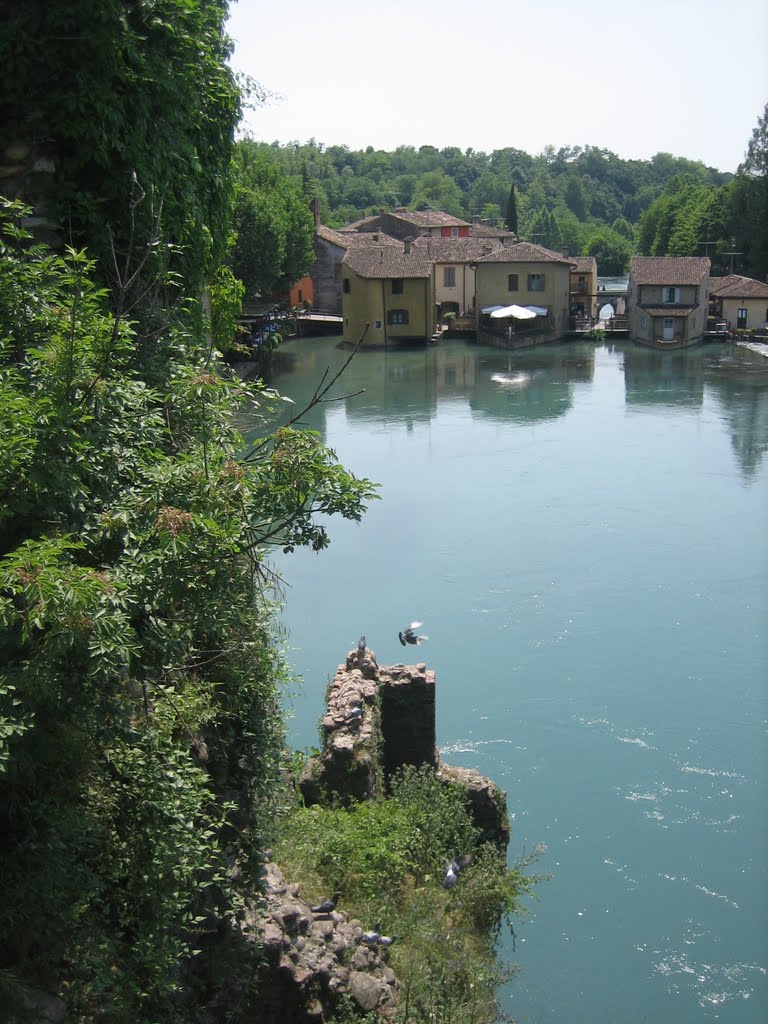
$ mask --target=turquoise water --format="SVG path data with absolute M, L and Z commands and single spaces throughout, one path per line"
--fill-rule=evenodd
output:
M 634 1022 L 756 1024 L 768 1020 L 768 883 L 765 872 L 768 831 L 768 360 L 746 350 L 712 346 L 664 354 L 631 345 L 569 344 L 509 354 L 450 341 L 430 348 L 358 353 L 335 393 L 366 392 L 325 406 L 306 417 L 350 470 L 380 482 L 381 496 L 360 525 L 331 522 L 331 549 L 319 555 L 304 551 L 278 560 L 288 584 L 285 612 L 291 662 L 305 682 L 292 701 L 291 741 L 300 748 L 315 745 L 325 683 L 363 632 L 382 664 L 403 660 L 396 632 L 412 619 L 422 620 L 430 641 L 419 653 L 437 673 L 437 738 L 444 760 L 489 774 L 507 790 L 513 829 L 509 859 L 547 844 L 537 867 L 552 876 L 499 952 L 520 971 L 500 995 L 503 1008 L 522 1024 Z M 329 338 L 290 342 L 278 355 L 272 384 L 299 402 L 310 394 L 324 370 L 346 358 Z

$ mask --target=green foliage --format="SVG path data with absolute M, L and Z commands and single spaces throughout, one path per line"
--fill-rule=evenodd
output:
M 228 13 L 228 0 L 141 0 L 60 0 L 53 4 L 19 4 L 7 15 L 0 41 L 0 64 L 4 68 L 3 117 L 22 141 L 34 144 L 57 165 L 55 174 L 40 172 L 31 184 L 30 200 L 45 201 L 47 216 L 66 228 L 66 237 L 78 246 L 87 243 L 106 276 L 112 276 L 114 247 L 119 260 L 130 246 L 140 251 L 159 226 L 164 239 L 182 247 L 175 256 L 174 268 L 182 272 L 191 294 L 197 293 L 223 254 L 230 216 L 229 169 L 231 144 L 240 109 L 238 89 L 227 61 L 231 46 L 222 29 Z M 51 69 L 65 86 L 52 84 Z
M 283 726 L 278 692 L 287 672 L 276 649 L 263 558 L 269 544 L 326 546 L 327 528 L 314 522 L 315 511 L 359 519 L 372 485 L 349 476 L 316 437 L 291 428 L 264 439 L 248 459 L 233 420 L 238 407 L 273 409 L 278 397 L 264 388 L 222 378 L 209 361 L 209 344 L 182 328 L 171 311 L 156 309 L 147 322 L 129 322 L 109 310 L 107 293 L 92 282 L 97 268 L 84 254 L 71 249 L 55 255 L 21 237 L 16 224 L 28 211 L 6 205 L 0 215 L 0 720 L 0 872 L 9 889 L 0 908 L 0 957 L 18 981 L 64 992 L 71 1019 L 91 1022 L 108 1010 L 114 1020 L 189 1020 L 183 1008 L 196 951 L 232 917 L 257 880 L 254 871 L 282 774 Z
M 214 346 L 225 355 L 232 350 L 242 349 L 239 340 L 241 330 L 239 324 L 245 288 L 242 282 L 236 278 L 228 267 L 220 266 L 217 270 L 210 288 L 211 298 L 211 333 Z
M 494 990 L 506 974 L 494 956 L 494 944 L 502 926 L 522 911 L 521 898 L 531 895 L 536 879 L 526 873 L 535 856 L 508 870 L 505 855 L 494 846 L 482 844 L 467 811 L 465 790 L 459 785 L 441 783 L 430 769 L 405 769 L 391 785 L 391 796 L 355 805 L 350 808 L 295 808 L 285 821 L 274 855 L 289 877 L 301 884 L 303 896 L 311 900 L 338 888 L 345 909 L 369 925 L 379 920 L 385 932 L 399 937 L 391 949 L 392 964 L 405 985 L 396 1020 L 416 1024 L 435 1020 L 489 1022 L 495 1020 Z M 454 890 L 443 889 L 444 860 L 470 852 L 475 856 Z
M 632 252 L 631 244 L 623 235 L 606 227 L 591 234 L 586 243 L 584 255 L 591 255 L 595 257 L 601 274 L 621 274 L 625 272 Z
M 308 273 L 314 258 L 313 242 L 314 224 L 306 196 L 298 182 L 285 177 L 270 150 L 261 149 L 249 140 L 243 140 L 236 145 L 233 170 L 236 186 L 234 219 L 235 239 L 231 254 L 232 272 L 245 285 L 245 293 L 249 298 L 259 294 L 270 295 L 279 288 L 288 286 Z

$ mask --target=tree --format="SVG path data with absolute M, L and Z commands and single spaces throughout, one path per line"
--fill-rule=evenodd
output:
M 193 1019 L 194 988 L 181 985 L 205 959 L 194 957 L 258 884 L 259 854 L 282 769 L 283 729 L 277 689 L 285 672 L 271 636 L 265 548 L 305 545 L 319 551 L 328 544 L 327 514 L 359 520 L 372 486 L 347 474 L 315 434 L 286 425 L 248 449 L 232 422 L 238 406 L 274 407 L 278 399 L 262 385 L 248 386 L 215 373 L 207 344 L 183 328 L 172 310 L 157 310 L 150 323 L 129 323 L 108 309 L 108 294 L 94 283 L 95 264 L 79 251 L 56 254 L 32 245 L 19 223 L 30 210 L 0 209 L 0 809 L 0 871 L 7 889 L 0 907 L 0 985 L 5 1012 L 15 991 L 41 985 L 65 993 L 67 1018 L 90 1023 L 102 1019 L 173 1021 Z
M 58 223 L 75 245 L 87 244 L 112 283 L 113 247 L 122 261 L 130 247 L 136 253 L 159 234 L 175 246 L 173 262 L 193 291 L 201 288 L 224 254 L 230 216 L 229 167 L 232 141 L 240 110 L 239 91 L 227 61 L 231 46 L 222 28 L 228 13 L 228 0 L 143 0 L 142 4 L 118 0 L 60 0 L 52 4 L 7 4 L 0 41 L 0 64 L 4 72 L 0 123 L 55 167 L 55 173 L 39 172 L 29 184 L 27 197 L 37 205 L 44 203 L 49 218 Z
M 270 295 L 277 289 L 291 284 L 309 272 L 313 259 L 314 221 L 298 179 L 292 179 L 281 173 L 277 160 L 265 149 L 245 140 L 237 144 L 234 161 L 235 194 L 234 223 L 235 238 L 230 256 L 233 273 L 244 284 L 247 298 L 262 294 Z
M 619 275 L 624 273 L 627 268 L 632 249 L 626 238 L 608 228 L 604 228 L 594 232 L 589 238 L 585 247 L 584 255 L 590 255 L 595 256 L 600 273 L 611 275 Z
M 506 216 L 505 220 L 507 229 L 517 235 L 518 233 L 518 220 L 516 196 L 514 183 L 511 184 L 506 209 Z

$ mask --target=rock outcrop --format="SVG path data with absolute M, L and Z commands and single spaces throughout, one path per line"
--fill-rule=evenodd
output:
M 287 883 L 276 865 L 269 862 L 265 867 L 263 903 L 252 906 L 243 923 L 243 934 L 263 945 L 267 961 L 260 973 L 257 1020 L 262 1024 L 309 1024 L 327 1019 L 328 1013 L 346 994 L 362 1012 L 376 1012 L 384 1018 L 394 1011 L 399 983 L 388 963 L 388 948 L 383 946 L 369 947 L 360 942 L 365 929 L 360 921 L 350 920 L 344 910 L 335 910 L 327 914 L 312 914 L 309 905 L 300 898 L 298 886 Z
M 442 781 L 463 785 L 467 793 L 467 806 L 484 837 L 505 847 L 509 840 L 505 793 L 493 782 L 472 769 L 454 768 L 441 761 L 436 743 L 435 718 L 435 672 L 426 668 L 426 664 L 379 666 L 374 653 L 366 647 L 364 654 L 356 649 L 349 652 L 343 665 L 339 666 L 329 686 L 326 711 L 323 720 L 323 750 L 319 757 L 309 759 L 300 781 L 302 795 L 307 806 L 333 799 L 345 802 L 370 798 L 385 792 L 389 780 L 397 770 L 407 765 L 432 767 Z

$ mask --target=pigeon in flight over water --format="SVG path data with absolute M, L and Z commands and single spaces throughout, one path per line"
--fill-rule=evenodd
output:
M 336 891 L 331 898 L 314 907 L 310 908 L 313 914 L 329 914 L 336 909 L 339 898 L 341 894 L 340 891 Z
M 472 854 L 465 854 L 451 860 L 445 859 L 446 874 L 442 885 L 447 889 L 453 888 L 457 884 L 459 872 L 469 865 L 472 859 Z
M 412 622 L 407 628 L 398 634 L 400 642 L 404 647 L 408 644 L 417 645 L 423 644 L 429 638 L 426 636 L 418 636 L 415 631 L 422 626 L 422 622 Z

